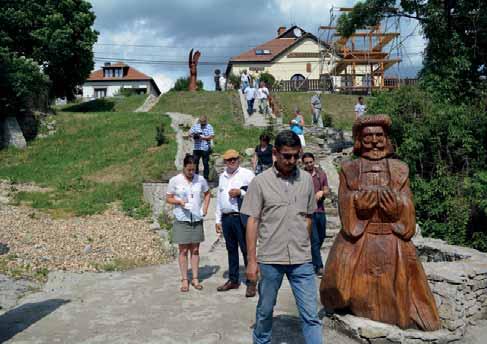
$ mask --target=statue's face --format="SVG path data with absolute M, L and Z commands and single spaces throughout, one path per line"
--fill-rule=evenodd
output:
M 361 136 L 361 156 L 371 160 L 378 160 L 383 159 L 387 155 L 386 146 L 386 136 L 384 131 L 381 126 L 369 126 L 362 129 Z

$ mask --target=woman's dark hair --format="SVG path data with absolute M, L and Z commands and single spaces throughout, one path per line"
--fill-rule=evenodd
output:
M 259 140 L 269 143 L 270 143 L 270 137 L 269 135 L 264 133 L 265 134 L 261 134 L 259 138 Z
M 188 154 L 185 155 L 183 162 L 183 167 L 185 167 L 189 164 L 195 164 L 195 160 L 193 155 L 188 153 Z
M 283 130 L 276 136 L 275 143 L 275 148 L 278 149 L 282 148 L 283 146 L 294 147 L 301 147 L 301 142 L 298 135 L 292 131 L 290 130 Z
M 303 152 L 302 159 L 303 162 L 305 158 L 312 158 L 314 162 L 315 158 L 314 155 L 310 152 L 305 152 L 304 154 Z

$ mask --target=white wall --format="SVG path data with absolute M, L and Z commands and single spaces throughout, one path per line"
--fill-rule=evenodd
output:
M 127 88 L 136 88 L 134 89 L 142 88 L 146 89 L 148 94 L 152 94 L 157 95 L 155 90 L 151 85 L 150 81 L 117 81 L 109 80 L 105 81 L 86 81 L 82 88 L 83 90 L 83 98 L 95 98 L 95 89 L 100 88 L 106 88 L 107 92 L 106 96 L 111 97 L 117 94 L 122 87 Z

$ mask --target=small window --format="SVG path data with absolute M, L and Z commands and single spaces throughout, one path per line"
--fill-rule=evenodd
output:
M 122 77 L 122 69 L 120 68 L 118 68 L 114 70 L 115 74 L 115 77 L 119 78 Z
M 257 49 L 256 51 L 256 55 L 270 55 L 271 53 L 272 52 L 268 49 Z

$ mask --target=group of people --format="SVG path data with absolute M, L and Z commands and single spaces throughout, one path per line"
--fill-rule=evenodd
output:
M 259 297 L 256 313 L 256 323 L 253 333 L 254 343 L 270 343 L 272 331 L 272 315 L 283 276 L 287 276 L 294 294 L 302 322 L 304 335 L 307 343 L 322 343 L 322 326 L 318 317 L 315 275 L 322 275 L 323 267 L 320 250 L 325 237 L 326 221 L 323 202 L 329 191 L 326 173 L 316 166 L 313 154 L 303 152 L 300 137 L 292 130 L 284 130 L 276 136 L 274 146 L 270 142 L 270 136 L 262 134 L 252 160 L 254 171 L 240 166 L 240 154 L 232 148 L 223 154 L 225 168 L 219 177 L 216 198 L 215 231 L 224 235 L 228 259 L 228 280 L 217 288 L 218 293 L 240 288 L 239 264 L 239 249 L 246 269 L 246 297 L 254 297 L 258 291 Z M 195 151 L 184 158 L 183 171 L 170 180 L 167 192 L 167 203 L 174 205 L 173 242 L 179 245 L 179 263 L 181 275 L 180 292 L 188 292 L 191 286 L 197 290 L 203 289 L 198 273 L 199 255 L 199 245 L 204 240 L 203 219 L 207 214 L 210 201 L 210 194 L 206 171 L 203 177 L 199 175 L 198 168 L 199 157 L 203 157 L 205 167 L 205 156 L 214 134 L 204 115 L 190 131 L 195 141 Z M 191 279 L 187 278 L 189 261 L 191 266 Z M 300 159 L 304 169 L 297 167 Z M 257 252 L 257 238 L 260 246 Z
M 246 98 L 247 104 L 247 112 L 250 117 L 255 111 L 254 109 L 255 103 L 257 101 L 259 112 L 265 115 L 269 115 L 270 113 L 269 101 L 270 93 L 264 82 L 256 78 L 252 79 L 245 70 L 241 76 L 241 89 Z

